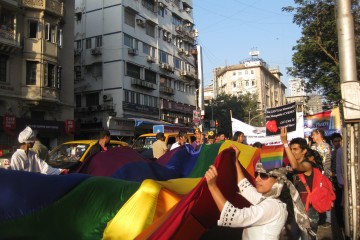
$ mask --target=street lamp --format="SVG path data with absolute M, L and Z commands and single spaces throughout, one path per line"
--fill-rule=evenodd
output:
M 250 110 L 249 113 L 249 120 L 248 124 L 251 125 L 251 121 L 256 118 L 264 114 L 264 112 L 261 112 L 257 115 L 251 118 L 250 117 Z

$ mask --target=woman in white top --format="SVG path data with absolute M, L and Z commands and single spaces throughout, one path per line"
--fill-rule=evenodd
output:
M 290 181 L 287 180 L 285 175 L 286 171 L 284 168 L 278 169 L 274 169 L 268 172 L 263 168 L 261 163 L 256 164 L 256 188 L 252 186 L 250 182 L 245 177 L 240 166 L 240 162 L 237 160 L 240 153 L 236 147 L 232 146 L 236 153 L 236 159 L 235 163 L 237 174 L 237 178 L 240 194 L 252 204 L 250 207 L 241 209 L 237 208 L 227 201 L 221 192 L 216 183 L 218 172 L 212 164 L 205 175 L 210 192 L 221 214 L 218 223 L 219 226 L 232 227 L 236 228 L 243 227 L 242 239 L 254 239 L 259 240 L 264 239 L 268 240 L 275 239 L 279 239 L 280 233 L 286 222 L 288 214 L 286 204 L 278 199 L 283 189 L 285 183 L 290 191 L 295 218 L 300 228 L 306 231 L 310 231 L 310 224 L 303 205 L 301 201 L 298 193 Z M 309 232 L 312 236 L 313 232 Z

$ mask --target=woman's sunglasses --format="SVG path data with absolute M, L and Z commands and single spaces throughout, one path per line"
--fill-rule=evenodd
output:
M 274 177 L 272 176 L 267 173 L 259 172 L 255 172 L 255 177 L 256 179 L 259 175 L 262 180 L 266 180 L 270 177 Z

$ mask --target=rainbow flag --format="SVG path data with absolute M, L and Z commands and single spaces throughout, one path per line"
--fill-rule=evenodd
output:
M 209 228 L 216 226 L 216 222 L 220 214 L 207 188 L 207 184 L 203 177 L 210 164 L 215 164 L 220 174 L 218 179 L 220 188 L 226 197 L 240 207 L 249 205 L 237 192 L 236 170 L 234 166 L 234 151 L 228 147 L 232 144 L 236 145 L 241 151 L 238 161 L 243 165 L 244 172 L 250 181 L 254 181 L 253 175 L 255 163 L 260 159 L 260 150 L 249 146 L 230 141 L 226 141 L 217 144 L 209 145 L 203 145 L 200 152 L 194 152 L 184 146 L 170 153 L 158 162 L 150 162 L 137 156 L 129 147 L 108 152 L 115 158 L 103 158 L 104 164 L 100 165 L 100 158 L 88 163 L 86 170 L 89 174 L 74 173 L 62 176 L 50 176 L 39 174 L 0 169 L 0 219 L 1 239 L 132 239 L 167 239 L 198 239 Z M 103 168 L 97 170 L 95 166 Z M 177 174 L 175 179 L 173 173 Z M 159 175 L 160 170 L 163 175 Z
M 269 170 L 274 168 L 278 168 L 283 166 L 284 149 L 283 145 L 276 145 L 274 146 L 264 146 L 261 148 L 260 155 L 261 161 L 263 165 L 264 169 Z

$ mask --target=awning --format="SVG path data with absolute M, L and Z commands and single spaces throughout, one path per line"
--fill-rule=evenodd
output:
M 128 118 L 131 119 L 135 120 L 135 127 L 138 127 L 142 125 L 170 125 L 172 124 L 162 121 L 149 119 L 143 118 Z

